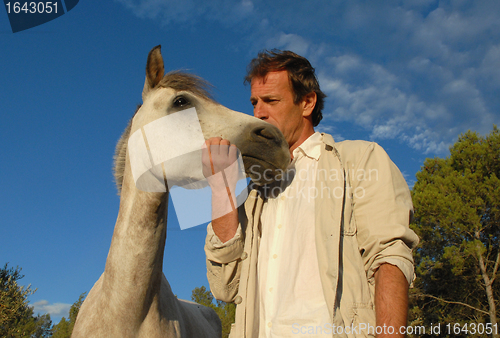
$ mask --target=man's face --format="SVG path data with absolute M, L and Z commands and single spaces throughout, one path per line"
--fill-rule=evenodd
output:
M 254 78 L 251 82 L 251 96 L 250 100 L 254 108 L 254 116 L 270 123 L 280 129 L 289 145 L 290 148 L 299 140 L 306 121 L 303 116 L 303 101 L 298 104 L 294 104 L 294 95 L 288 77 L 287 70 L 281 71 L 270 72 L 263 78 Z

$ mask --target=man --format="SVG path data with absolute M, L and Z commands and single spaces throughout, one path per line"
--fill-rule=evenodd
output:
M 289 51 L 263 52 L 251 62 L 246 80 L 251 84 L 251 102 L 254 107 L 254 116 L 274 125 L 280 129 L 289 145 L 291 160 L 289 169 L 272 189 L 253 189 L 243 207 L 214 220 L 209 226 L 205 249 L 207 257 L 207 274 L 212 292 L 217 299 L 237 303 L 236 318 L 230 337 L 294 337 L 298 334 L 309 337 L 342 336 L 403 336 L 407 318 L 409 284 L 413 278 L 412 249 L 418 244 L 418 238 L 408 227 L 412 212 L 411 195 L 401 173 L 378 144 L 361 141 L 347 141 L 335 143 L 330 135 L 315 132 L 314 128 L 321 121 L 324 96 L 308 60 Z M 211 154 L 211 162 L 204 161 L 205 168 L 223 166 L 234 161 L 234 149 L 227 140 L 216 138 L 207 141 L 207 146 L 223 145 L 225 150 Z M 214 211 L 227 194 L 224 183 L 212 182 Z

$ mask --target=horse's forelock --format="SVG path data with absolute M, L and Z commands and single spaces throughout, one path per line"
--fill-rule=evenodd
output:
M 158 85 L 165 88 L 171 88 L 177 91 L 186 91 L 190 92 L 199 97 L 212 101 L 214 101 L 210 93 L 210 89 L 213 88 L 211 84 L 200 77 L 191 74 L 185 73 L 178 71 L 174 71 L 166 74 L 163 78 Z

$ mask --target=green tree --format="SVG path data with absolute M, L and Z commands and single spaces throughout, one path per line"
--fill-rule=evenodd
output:
M 0 337 L 21 337 L 42 338 L 51 337 L 51 329 L 52 323 L 49 314 L 33 316 L 33 307 L 29 306 L 28 297 L 35 292 L 30 286 L 26 287 L 18 285 L 18 281 L 24 277 L 21 273 L 21 267 L 12 268 L 8 268 L 8 264 L 6 264 L 0 271 Z
M 5 264 L 4 268 L 0 269 L 0 337 L 29 337 L 34 331 L 36 327 L 32 308 L 28 306 L 28 297 L 36 291 L 31 289 L 31 286 L 26 287 L 18 285 L 18 281 L 24 277 L 21 273 L 22 269 L 18 267 L 14 268 L 8 268 L 8 264 Z
M 72 331 L 70 328 L 70 321 L 63 317 L 58 324 L 54 325 L 52 329 L 52 337 L 57 338 L 70 338 L 71 336 Z
M 63 317 L 59 323 L 52 328 L 52 338 L 70 338 L 75 324 L 78 313 L 83 302 L 85 298 L 86 293 L 82 293 L 79 298 L 71 307 L 69 313 L 69 320 Z
M 236 307 L 234 303 L 227 303 L 222 301 L 216 300 L 214 304 L 214 298 L 210 291 L 205 288 L 205 286 L 201 286 L 203 287 L 195 288 L 192 292 L 192 301 L 205 306 L 210 307 L 215 310 L 221 321 L 222 325 L 222 338 L 228 338 L 231 328 L 231 324 L 234 323 L 235 317 L 235 311 Z
M 458 140 L 450 149 L 450 156 L 444 159 L 440 158 L 426 159 L 422 168 L 417 174 L 417 181 L 412 191 L 415 213 L 412 228 L 419 236 L 422 241 L 416 251 L 417 278 L 415 282 L 415 289 L 411 291 L 412 307 L 410 313 L 414 324 L 423 324 L 428 326 L 432 323 L 450 324 L 459 323 L 489 323 L 498 325 L 498 300 L 500 296 L 500 286 L 495 281 L 499 274 L 500 254 L 499 246 L 500 224 L 500 133 L 495 125 L 492 132 L 484 138 L 470 131 L 460 136 Z M 460 332 L 465 336 L 472 333 L 464 331 Z
M 34 318 L 35 327 L 31 337 L 34 338 L 43 338 L 52 337 L 52 322 L 50 316 L 50 314 L 46 314 L 42 315 L 38 315 L 38 316 Z

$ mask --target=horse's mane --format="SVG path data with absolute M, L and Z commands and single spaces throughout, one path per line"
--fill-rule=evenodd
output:
M 187 91 L 192 93 L 197 96 L 210 101 L 214 101 L 209 91 L 211 85 L 206 81 L 198 76 L 178 71 L 176 71 L 167 73 L 159 83 L 158 87 L 171 88 L 177 91 Z M 132 123 L 132 119 L 130 119 L 129 123 L 120 138 L 115 149 L 114 160 L 114 167 L 113 169 L 115 181 L 119 195 L 121 192 L 126 161 L 126 154 L 128 141 Z M 133 116 L 135 115 L 142 105 L 138 105 Z

